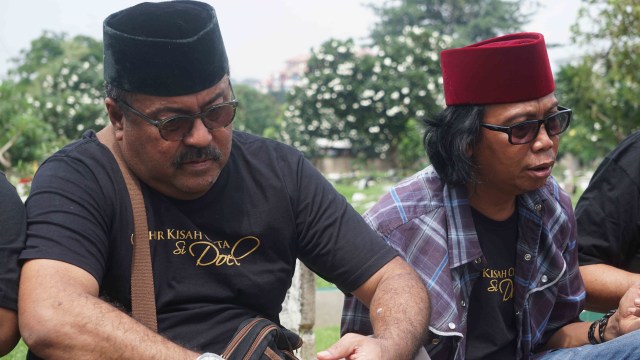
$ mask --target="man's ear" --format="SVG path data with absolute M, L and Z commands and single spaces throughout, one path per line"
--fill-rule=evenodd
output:
M 122 130 L 123 126 L 124 114 L 122 110 L 114 99 L 107 97 L 105 100 L 105 104 L 110 121 L 116 131 Z
M 114 129 L 114 135 L 117 141 L 121 141 L 123 137 L 124 119 L 124 114 L 121 108 L 113 98 L 107 97 L 105 100 L 105 104 L 109 118 L 110 122 Z

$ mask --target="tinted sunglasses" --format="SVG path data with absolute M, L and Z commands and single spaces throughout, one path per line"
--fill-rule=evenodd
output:
M 158 129 L 162 138 L 168 141 L 179 141 L 185 138 L 191 132 L 194 123 L 198 118 L 201 119 L 205 127 L 210 130 L 217 130 L 226 128 L 231 124 L 235 116 L 238 103 L 232 91 L 233 100 L 226 102 L 216 104 L 199 113 L 188 115 L 180 115 L 160 120 L 156 120 L 149 117 L 132 107 L 123 100 L 117 100 L 117 103 L 144 120 Z
M 521 122 L 508 126 L 501 126 L 490 124 L 481 124 L 482 127 L 494 131 L 502 132 L 508 134 L 508 142 L 514 145 L 526 144 L 532 142 L 538 135 L 541 125 L 544 124 L 547 133 L 549 137 L 561 134 L 567 129 L 570 123 L 572 113 L 571 109 L 558 106 L 559 111 L 544 118 L 539 120 L 529 120 Z

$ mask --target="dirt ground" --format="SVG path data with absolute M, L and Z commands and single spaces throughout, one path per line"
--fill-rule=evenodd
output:
M 338 326 L 340 325 L 340 321 L 344 296 L 342 292 L 336 289 L 327 290 L 323 289 L 321 290 L 316 290 L 316 310 L 315 327 Z

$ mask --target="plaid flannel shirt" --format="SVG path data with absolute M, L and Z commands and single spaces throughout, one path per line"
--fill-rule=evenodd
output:
M 478 278 L 485 263 L 473 222 L 465 187 L 449 187 L 441 181 L 431 166 L 398 184 L 364 215 L 366 221 L 394 247 L 399 251 L 421 276 L 429 291 L 432 309 L 429 326 L 430 337 L 425 347 L 433 360 L 465 359 L 467 304 L 474 282 Z M 551 176 L 543 188 L 518 196 L 519 230 L 516 259 L 514 303 L 517 327 L 517 359 L 530 359 L 556 330 L 569 323 L 576 321 L 584 306 L 585 292 L 577 262 L 576 224 L 570 199 Z M 353 332 L 364 334 L 372 334 L 367 308 L 352 297 L 346 297 L 342 320 L 342 333 Z

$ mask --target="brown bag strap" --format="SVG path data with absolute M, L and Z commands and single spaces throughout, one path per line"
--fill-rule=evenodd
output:
M 120 147 L 116 143 L 113 126 L 109 125 L 97 133 L 97 139 L 111 150 L 120 168 L 126 184 L 131 202 L 134 220 L 134 230 L 133 253 L 131 275 L 131 302 L 133 318 L 157 333 L 157 320 L 154 288 L 147 220 L 145 206 L 138 179 L 132 173 L 122 158 Z

